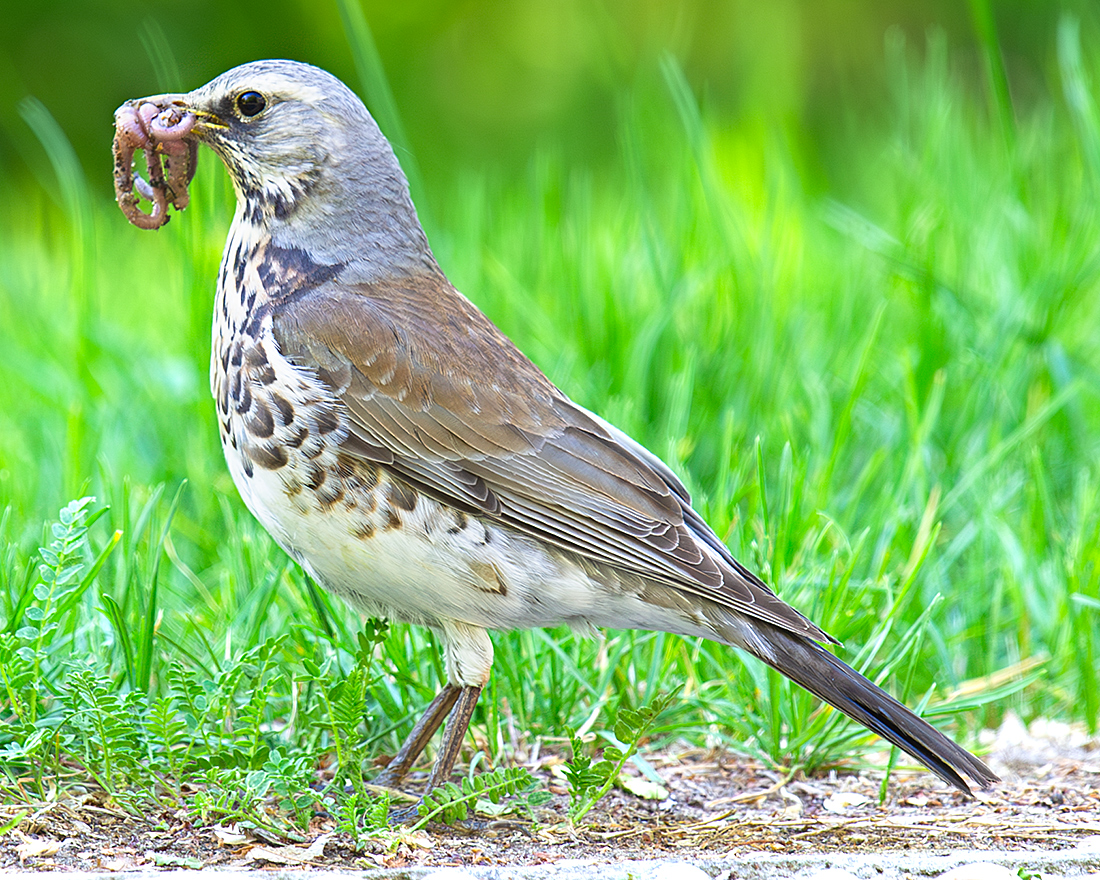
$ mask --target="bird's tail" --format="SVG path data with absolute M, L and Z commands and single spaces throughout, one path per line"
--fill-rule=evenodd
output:
M 969 795 L 970 789 L 959 773 L 964 773 L 984 787 L 999 781 L 997 776 L 980 760 L 938 731 L 880 688 L 813 641 L 768 625 L 766 635 L 757 628 L 760 644 L 744 646 L 753 654 L 784 675 L 918 760 L 942 779 Z

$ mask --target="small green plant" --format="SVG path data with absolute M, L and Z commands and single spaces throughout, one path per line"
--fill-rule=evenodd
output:
M 618 778 L 624 766 L 636 753 L 638 744 L 652 726 L 658 716 L 677 699 L 677 691 L 654 698 L 650 704 L 637 710 L 623 708 L 618 711 L 613 734 L 619 745 L 607 745 L 600 760 L 594 760 L 586 753 L 583 742 L 574 730 L 570 730 L 570 740 L 573 758 L 564 765 L 564 774 L 569 786 L 569 820 L 575 826 L 607 793 Z
M 110 679 L 91 665 L 73 665 L 65 680 L 66 687 L 61 698 L 66 712 L 59 734 L 70 756 L 78 759 L 87 773 L 109 794 L 116 796 L 125 788 L 143 783 L 147 774 L 146 766 L 145 727 L 146 709 L 144 696 L 133 692 L 118 693 Z
M 337 766 L 326 796 L 331 805 L 330 809 L 337 820 L 337 830 L 349 835 L 355 847 L 359 848 L 361 839 L 385 827 L 390 804 L 389 794 L 375 794 L 367 789 L 363 777 L 363 769 L 368 759 L 366 729 L 371 719 L 370 693 L 377 682 L 373 658 L 376 648 L 385 640 L 388 629 L 383 621 L 369 620 L 365 629 L 357 634 L 357 648 L 354 665 L 344 676 L 332 670 L 335 664 L 330 653 L 323 661 L 304 659 L 303 666 L 321 710 L 313 723 L 335 751 Z
M 366 794 L 354 790 L 347 795 L 335 797 L 331 811 L 336 821 L 335 830 L 349 836 L 355 849 L 360 849 L 363 841 L 370 836 L 387 828 L 391 802 L 390 795 L 385 792 L 376 795 Z
M 520 767 L 503 768 L 462 779 L 460 784 L 448 782 L 428 793 L 418 807 L 421 818 L 414 827 L 423 828 L 430 820 L 450 824 L 465 820 L 478 801 L 484 800 L 498 805 L 506 795 L 526 794 L 525 806 L 529 807 L 545 802 L 544 793 L 533 791 L 538 781 L 529 771 Z
M 282 636 L 270 638 L 226 663 L 226 668 L 213 677 L 177 662 L 171 663 L 166 673 L 169 685 L 168 698 L 173 700 L 187 728 L 180 753 L 165 756 L 165 767 L 183 767 L 185 777 L 190 764 L 200 769 L 211 767 L 238 767 L 248 771 L 260 769 L 268 757 L 272 745 L 265 735 L 264 719 L 272 693 L 277 686 L 285 686 L 281 665 L 276 665 L 276 655 L 286 638 Z
M 317 756 L 310 753 L 293 750 L 285 755 L 281 749 L 273 749 L 261 769 L 271 782 L 270 791 L 280 812 L 289 816 L 294 827 L 302 830 L 307 829 L 319 800 L 317 793 L 313 787 L 316 780 Z
M 44 775 L 49 767 L 58 772 L 59 727 L 64 723 L 62 702 L 57 699 L 62 692 L 68 660 L 73 654 L 79 631 L 73 624 L 74 611 L 122 535 L 117 531 L 89 564 L 91 554 L 89 528 L 108 511 L 106 507 L 92 510 L 95 499 L 87 495 L 71 502 L 59 511 L 58 519 L 48 527 L 52 540 L 39 549 L 38 578 L 30 580 L 13 605 L 4 633 L 0 633 L 0 686 L 3 690 L 0 713 L 3 768 L 10 783 L 30 770 L 37 793 L 44 792 Z M 76 683 L 92 684 L 79 675 Z

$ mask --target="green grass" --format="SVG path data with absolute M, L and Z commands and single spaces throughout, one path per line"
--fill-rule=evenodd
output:
M 845 644 L 842 656 L 951 727 L 960 739 L 1011 711 L 1096 724 L 1100 709 L 1100 407 L 1100 116 L 1091 95 L 1100 64 L 1081 55 L 1075 23 L 1064 21 L 1047 93 L 1005 115 L 959 83 L 942 42 L 932 36 L 920 62 L 901 45 L 888 46 L 890 98 L 881 117 L 853 119 L 840 107 L 835 137 L 813 162 L 794 131 L 710 117 L 672 62 L 622 98 L 615 126 L 622 152 L 613 167 L 576 168 L 545 149 L 520 179 L 464 168 L 429 187 L 432 241 L 444 270 L 569 394 L 639 438 L 683 475 L 701 511 L 741 559 Z M 206 377 L 213 284 L 232 205 L 225 172 L 204 154 L 189 210 L 157 234 L 140 233 L 91 188 L 49 115 L 32 103 L 23 109 L 54 163 L 56 179 L 1 195 L 20 210 L 0 212 L 0 528 L 0 745 L 6 798 L 36 800 L 61 783 L 96 781 L 123 802 L 178 795 L 185 780 L 202 788 L 187 801 L 200 818 L 259 817 L 258 803 L 274 795 L 298 819 L 317 755 L 340 753 L 345 765 L 394 748 L 441 682 L 431 633 L 394 625 L 385 641 L 358 640 L 359 618 L 310 584 L 243 509 L 223 465 Z M 490 761 L 506 760 L 512 736 L 566 736 L 568 728 L 612 729 L 617 708 L 635 709 L 675 687 L 682 697 L 660 717 L 655 738 L 721 743 L 779 765 L 816 769 L 860 759 L 871 737 L 774 675 L 721 645 L 630 631 L 591 641 L 565 631 L 497 634 L 494 676 L 473 724 Z M 1035 671 L 975 694 L 958 685 L 1033 660 Z M 88 494 L 99 500 L 64 514 L 70 521 L 50 530 L 63 504 Z M 79 518 L 109 506 L 84 534 Z

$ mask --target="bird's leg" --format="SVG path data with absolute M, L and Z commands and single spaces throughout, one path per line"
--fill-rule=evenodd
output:
M 386 787 L 396 787 L 405 777 L 413 764 L 423 751 L 427 743 L 442 724 L 463 690 L 459 685 L 447 684 L 436 696 L 408 736 L 397 753 L 388 765 L 374 780 L 374 784 Z
M 427 783 L 426 792 L 429 792 L 449 779 L 460 750 L 462 742 L 468 729 L 473 712 L 482 691 L 481 685 L 463 686 L 446 725 L 440 750 Z
M 443 741 L 425 789 L 425 797 L 434 789 L 446 783 L 452 772 L 473 712 L 482 690 L 481 686 L 458 686 L 449 684 L 435 699 L 396 757 L 381 775 L 387 776 L 401 758 L 404 766 L 401 770 L 402 776 L 432 733 L 423 733 L 428 727 L 437 728 L 447 708 L 453 706 L 444 731 Z M 394 811 L 389 818 L 397 823 L 413 823 L 421 818 L 420 809 L 424 802 L 423 796 L 417 803 Z M 422 732 L 418 743 L 412 743 L 418 730 Z M 376 784 L 390 784 L 376 780 Z M 412 756 L 406 756 L 406 749 Z

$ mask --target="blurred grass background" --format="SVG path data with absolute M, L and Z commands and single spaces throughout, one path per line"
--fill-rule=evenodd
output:
M 0 487 L 3 614 L 9 633 L 19 627 L 45 522 L 69 499 L 88 491 L 113 507 L 96 529 L 123 529 L 122 541 L 56 642 L 57 670 L 72 656 L 97 656 L 122 688 L 157 691 L 159 663 L 171 653 L 212 671 L 268 637 L 295 627 L 288 669 L 320 632 L 350 647 L 356 618 L 314 593 L 244 511 L 222 462 L 207 381 L 212 289 L 233 199 L 222 169 L 204 154 L 189 210 L 153 236 L 129 227 L 110 199 L 112 109 L 131 96 L 193 88 L 239 62 L 285 56 L 327 67 L 364 95 L 416 178 L 414 192 L 442 267 L 567 393 L 635 435 L 682 473 L 706 517 L 739 556 L 846 644 L 843 656 L 942 711 L 969 707 L 971 724 L 996 724 L 1007 710 L 1098 724 L 1100 627 L 1100 376 L 1100 113 L 1100 22 L 1091 3 L 982 2 L 497 2 L 192 4 L 161 9 L 104 1 L 5 5 L 0 55 Z M 506 743 L 505 728 L 559 733 L 605 704 L 686 682 L 685 700 L 667 728 L 735 742 L 777 762 L 829 763 L 860 734 L 837 728 L 835 716 L 723 648 L 659 636 L 620 633 L 601 643 L 528 632 L 497 639 L 496 698 L 483 704 L 492 747 Z M 399 630 L 384 651 L 392 681 L 375 695 L 395 725 L 422 705 L 438 671 L 422 633 Z M 189 480 L 167 533 L 169 499 Z M 125 630 L 150 633 L 146 646 L 126 643 Z

